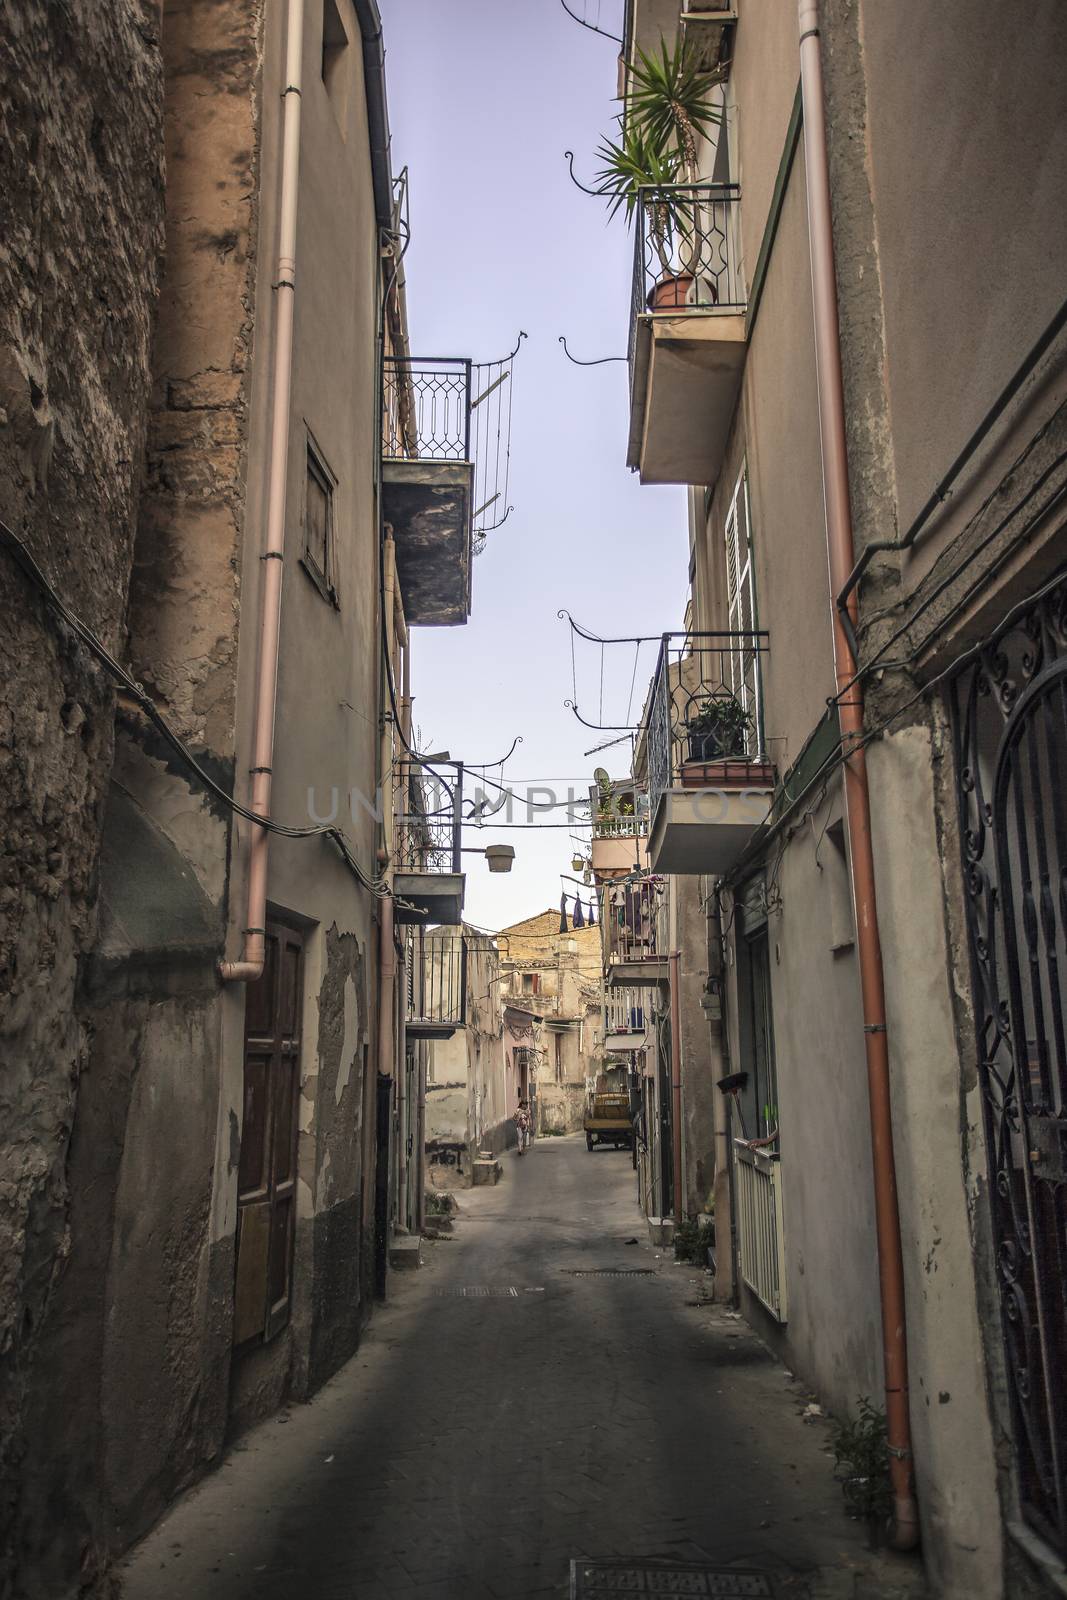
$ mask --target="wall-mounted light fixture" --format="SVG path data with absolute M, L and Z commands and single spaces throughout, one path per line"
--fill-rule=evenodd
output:
M 474 853 L 483 855 L 491 873 L 507 873 L 511 871 L 515 856 L 515 848 L 508 844 L 493 844 L 483 848 L 473 847 L 462 847 L 463 853 Z

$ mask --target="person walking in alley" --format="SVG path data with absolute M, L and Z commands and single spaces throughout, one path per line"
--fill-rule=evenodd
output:
M 521 1156 L 529 1146 L 531 1135 L 531 1118 L 527 1100 L 523 1098 L 519 1100 L 515 1117 L 515 1121 L 518 1138 L 518 1146 L 517 1153 Z

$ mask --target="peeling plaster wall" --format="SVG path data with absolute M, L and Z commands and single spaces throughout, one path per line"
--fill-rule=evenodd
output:
M 239 597 L 238 570 L 245 490 L 250 372 L 259 226 L 261 7 L 259 0 L 233 0 L 205 8 L 194 0 L 164 0 L 166 74 L 167 262 L 155 345 L 147 478 L 141 511 L 131 609 L 131 653 L 137 673 L 185 738 L 217 756 L 232 775 Z
M 368 874 L 374 865 L 379 643 L 377 513 L 374 492 L 377 247 L 359 30 L 351 4 L 338 6 L 349 40 L 330 92 L 320 76 L 322 7 L 305 10 L 297 276 L 272 809 L 280 819 L 309 822 L 309 794 L 364 798 L 336 817 Z M 306 930 L 294 1294 L 291 1325 L 269 1345 L 242 1351 L 232 1366 L 231 1425 L 238 1432 L 290 1394 L 308 1395 L 352 1353 L 370 1308 L 374 1219 L 362 1196 L 374 1173 L 374 1072 L 367 1059 L 375 1028 L 377 937 L 373 901 L 327 842 L 273 837 L 270 850 L 269 897 L 279 914 L 295 918 Z M 258 88 L 263 112 L 257 168 L 263 173 L 254 221 L 262 268 L 249 286 L 247 307 L 234 278 L 229 304 L 230 338 L 239 349 L 246 315 L 255 330 L 247 396 L 247 460 L 236 564 L 242 615 L 257 617 L 263 564 L 259 554 L 266 490 L 276 292 L 271 281 L 277 234 L 285 44 L 285 8 L 266 8 Z M 303 566 L 307 441 L 310 433 L 336 480 L 334 570 L 336 605 L 324 597 Z M 258 642 L 255 625 L 242 628 L 236 638 L 234 694 L 234 768 L 239 791 L 250 763 Z M 245 853 L 231 856 L 229 944 L 236 949 L 244 919 Z M 223 1070 L 222 1108 L 240 1119 L 242 1092 L 240 1063 L 231 1057 Z
M 364 1154 L 362 1132 L 364 1074 L 370 1035 L 365 952 L 353 934 L 332 928 L 325 934 L 326 968 L 319 996 L 318 1078 L 314 1165 L 318 1183 L 314 1218 L 310 1221 L 313 1290 L 307 1376 L 296 1384 L 297 1393 L 306 1393 L 322 1384 L 355 1349 L 364 1315 L 360 1282 L 361 1191 Z M 298 1223 L 298 1234 L 307 1231 L 307 1221 Z
M 704 1211 L 713 1192 L 716 1163 L 714 1116 L 715 1082 L 722 1073 L 713 1060 L 711 1033 L 701 1004 L 708 973 L 706 917 L 700 894 L 702 879 L 691 877 L 670 880 L 671 915 L 676 931 L 670 947 L 681 951 L 680 976 L 681 1069 L 683 1128 L 684 1207 L 688 1214 Z
M 185 766 L 140 714 L 124 710 L 119 717 L 111 793 L 103 834 L 100 931 L 86 982 L 94 1033 L 88 1095 L 75 1123 L 70 1284 L 45 1329 L 51 1361 L 35 1480 L 45 1505 L 66 1504 L 66 1538 L 43 1544 L 53 1584 L 81 1564 L 90 1573 L 150 1526 L 171 1498 L 220 1457 L 227 1429 L 234 1252 L 232 1218 L 240 1129 L 219 1111 L 225 1038 L 239 1038 L 244 995 L 222 995 L 215 971 L 226 931 L 231 814 L 193 782 Z M 225 789 L 233 785 L 238 601 L 236 566 L 247 432 L 244 371 L 250 349 L 249 288 L 254 270 L 260 12 L 246 0 L 204 9 L 183 0 L 166 0 L 163 19 L 167 169 L 166 260 L 154 345 L 147 456 L 128 615 L 131 666 L 199 759 Z M 228 1192 L 228 1229 L 213 1215 L 220 1187 Z M 62 1402 L 77 1384 L 57 1449 Z M 84 1368 L 74 1351 L 92 1354 Z
M 513 1076 L 508 1074 L 504 1047 L 505 1035 L 500 1000 L 500 963 L 496 947 L 472 932 L 467 935 L 467 970 L 466 1025 L 447 1040 L 436 1041 L 433 1046 L 432 1070 L 427 1084 L 425 1142 L 432 1161 L 435 1150 L 457 1153 L 463 1178 L 470 1183 L 474 1158 L 482 1147 L 498 1153 L 511 1143 L 516 1096 Z
M 66 601 L 120 656 L 143 448 L 151 337 L 162 243 L 162 85 L 158 9 L 146 0 L 120 0 L 104 9 L 86 1 L 6 0 L 0 6 L 0 179 L 5 219 L 0 275 L 0 516 L 23 537 Z M 36 1340 L 71 1253 L 69 1143 L 89 1054 L 86 1017 L 77 995 L 78 972 L 94 933 L 96 867 L 112 740 L 112 692 L 109 682 L 65 629 L 58 629 L 1 551 L 0 596 L 5 621 L 0 646 L 0 1028 L 0 1477 L 0 1588 L 11 1571 L 16 1546 L 33 1515 L 31 1487 L 19 1508 L 17 1482 L 28 1474 L 26 1419 L 40 1381 Z
M 272 847 L 270 899 L 307 930 L 295 1254 L 291 1325 L 249 1360 L 230 1357 L 237 1171 L 241 1140 L 244 989 L 221 989 L 215 963 L 244 923 L 243 838 L 226 805 L 205 795 L 139 712 L 121 709 L 111 777 L 111 695 L 65 643 L 58 651 L 20 592 L 9 683 L 32 715 L 8 709 L 11 790 L 0 784 L 7 840 L 40 879 L 0 906 L 2 950 L 17 985 L 4 1027 L 28 1065 L 47 1059 L 57 1075 L 46 1099 L 35 1082 L 37 1126 L 55 1165 L 22 1139 L 22 1187 L 0 1194 L 15 1233 L 30 1206 L 33 1252 L 4 1254 L 33 1289 L 30 1301 L 0 1300 L 0 1313 L 40 1334 L 39 1381 L 29 1386 L 28 1345 L 19 1360 L 33 1447 L 24 1461 L 23 1556 L 48 1594 L 80 1573 L 89 1581 L 222 1451 L 227 1438 L 289 1394 L 308 1395 L 354 1350 L 368 1306 L 370 1220 L 362 1209 L 373 960 L 373 904 L 333 851 L 314 841 Z M 34 329 L 27 296 L 0 375 L 14 428 L 0 450 L 13 504 L 37 509 L 43 553 L 67 596 L 120 656 L 146 416 L 149 442 L 128 616 L 131 666 L 219 784 L 243 793 L 254 676 L 274 305 L 267 251 L 275 237 L 285 9 L 250 0 L 166 0 L 163 36 L 168 183 L 166 267 L 148 396 L 149 333 L 160 247 L 163 87 L 153 15 L 126 4 L 105 25 L 74 4 L 47 8 L 57 65 L 52 91 L 68 99 L 69 126 L 42 119 L 33 150 L 14 107 L 7 150 L 30 217 L 43 215 L 35 159 L 59 208 L 55 238 L 19 235 L 14 274 L 50 276 L 51 325 Z M 276 814 L 302 821 L 309 783 L 324 777 L 373 800 L 376 768 L 377 646 L 374 378 L 377 257 L 358 25 L 344 5 L 350 40 L 345 125 L 318 74 L 320 11 L 308 7 L 301 203 L 302 244 L 275 787 Z M 329 610 L 300 567 L 306 420 L 327 449 L 339 482 L 340 611 Z M 38 84 L 48 53 L 45 12 L 11 27 L 20 84 Z M 92 890 L 100 834 L 101 917 L 76 1019 L 70 1009 L 77 962 L 93 937 Z M 368 869 L 376 840 L 368 806 L 347 830 Z M 24 1449 L 11 1410 L 0 1415 L 0 1436 L 13 1456 Z M 76 251 L 80 275 L 66 285 L 59 243 Z M 70 63 L 76 42 L 86 76 L 101 75 L 83 94 Z M 99 235 L 107 222 L 124 245 L 113 261 Z M 55 1254 L 67 1260 L 44 1316 Z M 119 82 L 123 120 L 108 123 Z M 54 664 L 35 686 L 35 657 Z M 0 582 L 17 591 L 0 557 Z

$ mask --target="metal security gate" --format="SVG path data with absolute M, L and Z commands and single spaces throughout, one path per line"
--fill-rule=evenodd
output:
M 1061 1554 L 1067 1552 L 1067 1017 L 1067 591 L 1067 581 L 1007 621 L 953 683 L 954 719 L 968 932 L 1007 1382 L 1012 1408 L 1019 1493 L 1023 1515 Z

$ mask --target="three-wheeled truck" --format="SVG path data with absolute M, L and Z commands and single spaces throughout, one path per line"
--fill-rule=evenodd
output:
M 584 1131 L 589 1152 L 599 1143 L 610 1144 L 617 1148 L 624 1147 L 630 1150 L 633 1146 L 634 1134 L 629 1095 L 617 1092 L 598 1092 L 592 1096 L 584 1120 Z

